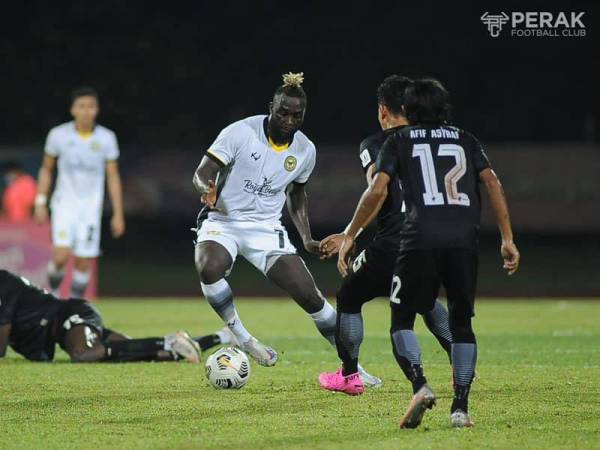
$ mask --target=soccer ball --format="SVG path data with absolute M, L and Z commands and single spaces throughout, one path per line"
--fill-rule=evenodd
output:
M 250 375 L 250 365 L 247 355 L 242 351 L 233 347 L 224 347 L 216 351 L 207 359 L 205 367 L 207 379 L 212 386 L 218 389 L 240 389 L 248 382 Z

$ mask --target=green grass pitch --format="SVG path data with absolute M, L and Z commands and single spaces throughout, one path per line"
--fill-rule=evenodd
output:
M 58 352 L 55 364 L 28 363 L 11 351 L 0 363 L 0 449 L 69 449 L 73 448 L 176 449 L 223 448 L 418 449 L 499 449 L 600 448 L 600 301 L 479 301 L 475 323 L 479 346 L 479 363 L 471 397 L 471 412 L 476 425 L 473 429 L 457 430 L 449 428 L 449 407 L 451 399 L 451 376 L 447 358 L 419 320 L 417 331 L 422 345 L 424 363 L 429 382 L 438 395 L 438 406 L 426 415 L 423 425 L 417 430 L 400 430 L 397 425 L 412 392 L 393 358 L 388 335 L 389 313 L 386 301 L 373 302 L 365 307 L 366 333 L 360 359 L 368 370 L 384 379 L 384 387 L 354 398 L 326 392 L 317 387 L 318 372 L 337 368 L 337 356 L 316 331 L 309 319 L 291 300 L 237 300 L 239 311 L 250 331 L 280 351 L 281 361 L 273 368 L 262 368 L 253 363 L 250 383 L 240 391 L 217 391 L 206 383 L 203 366 L 178 363 L 151 363 L 68 365 L 64 352 Z M 98 304 L 108 326 L 137 337 L 160 335 L 182 328 L 203 335 L 220 327 L 217 317 L 203 300 L 106 300 Z

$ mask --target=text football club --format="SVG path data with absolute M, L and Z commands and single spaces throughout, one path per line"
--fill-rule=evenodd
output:
M 585 12 L 561 12 L 555 13 L 544 11 L 533 11 L 521 12 L 517 11 L 509 13 L 504 12 L 496 13 L 491 13 L 486 11 L 480 18 L 486 26 L 491 37 L 496 38 L 502 34 L 506 36 L 505 26 L 509 24 L 510 34 L 511 37 L 586 37 L 586 29 L 583 19 Z

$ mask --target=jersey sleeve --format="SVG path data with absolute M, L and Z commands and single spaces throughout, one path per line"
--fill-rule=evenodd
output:
M 227 166 L 235 159 L 237 154 L 245 139 L 245 125 L 238 122 L 236 122 L 223 129 L 219 134 L 216 139 L 206 152 L 208 156 L 222 166 Z
M 472 142 L 473 142 L 472 146 L 473 150 L 472 153 L 473 163 L 476 173 L 478 174 L 485 169 L 491 167 L 491 165 L 487 156 L 481 143 L 478 139 L 471 135 Z
M 109 161 L 117 160 L 119 158 L 120 152 L 117 139 L 115 133 L 110 132 L 104 152 L 105 159 Z
M 366 138 L 362 141 L 359 148 L 359 155 L 362 168 L 366 174 L 370 166 L 376 162 L 379 152 L 378 143 L 371 139 Z
M 299 184 L 303 184 L 307 183 L 313 171 L 316 164 L 316 150 L 312 142 L 308 148 L 311 153 L 304 166 L 303 169 L 296 178 L 294 182 Z
M 47 136 L 44 147 L 45 154 L 56 157 L 59 157 L 60 149 L 58 141 L 58 131 L 55 129 L 51 129 Z
M 393 135 L 387 138 L 380 151 L 376 161 L 376 172 L 384 172 L 392 178 L 400 175 L 398 170 L 399 158 L 399 152 L 397 148 L 397 138 Z

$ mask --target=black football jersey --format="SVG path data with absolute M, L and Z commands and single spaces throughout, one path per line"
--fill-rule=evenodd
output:
M 392 251 L 397 250 L 400 244 L 400 234 L 403 218 L 402 204 L 403 206 L 403 198 L 398 179 L 395 176 L 388 186 L 388 194 L 377 216 L 377 228 L 375 238 L 375 242 L 380 244 Z M 395 131 L 399 130 L 402 127 L 395 127 L 372 135 L 363 140 L 360 145 L 360 157 L 362 168 L 366 174 L 370 166 L 376 162 L 381 149 L 386 139 Z
M 62 302 L 50 294 L 33 285 L 26 279 L 15 275 L 5 270 L 0 270 L 0 325 L 11 324 L 11 331 L 8 344 L 17 352 L 29 359 L 46 361 L 52 359 L 54 353 L 53 328 L 61 309 Z
M 400 235 L 402 249 L 426 248 L 466 248 L 477 249 L 480 223 L 481 202 L 479 184 L 479 172 L 491 166 L 479 141 L 466 131 L 450 126 L 409 126 L 395 131 L 388 137 L 378 157 L 376 170 L 385 172 L 393 179 L 398 176 L 403 192 L 406 211 Z

